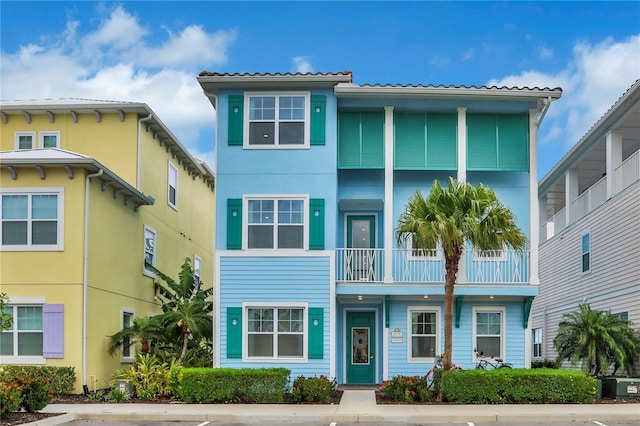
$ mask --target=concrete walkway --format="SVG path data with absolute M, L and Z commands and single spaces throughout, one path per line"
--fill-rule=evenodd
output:
M 50 426 L 75 420 L 154 421 L 192 421 L 197 424 L 205 422 L 300 424 L 308 423 L 328 425 L 333 422 L 355 423 L 360 422 L 388 424 L 395 423 L 419 423 L 423 424 L 444 423 L 518 423 L 543 421 L 547 423 L 580 421 L 623 422 L 640 422 L 640 403 L 548 405 L 442 405 L 433 404 L 397 405 L 391 404 L 377 405 L 374 390 L 345 390 L 339 405 L 244 404 L 184 404 L 180 403 L 156 404 L 49 404 L 42 412 L 67 414 L 29 424 L 33 426 Z

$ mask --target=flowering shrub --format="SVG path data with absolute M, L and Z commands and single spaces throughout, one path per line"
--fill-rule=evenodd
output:
M 22 397 L 21 407 L 25 409 L 28 412 L 34 412 L 40 410 L 48 405 L 51 400 L 51 392 L 47 380 L 27 379 L 21 379 Z
M 300 376 L 294 380 L 291 395 L 293 402 L 303 402 L 324 403 L 328 403 L 332 397 L 337 394 L 337 381 L 335 378 L 331 380 L 321 374 L 319 377 L 308 377 Z
M 380 389 L 381 393 L 387 398 L 397 401 L 404 402 L 427 401 L 433 400 L 434 396 L 432 391 L 428 389 L 426 378 L 419 376 L 404 376 L 400 375 L 394 377 L 390 380 L 385 381 L 381 384 Z
M 12 382 L 0 382 L 0 419 L 7 419 L 11 413 L 19 409 L 22 401 L 22 390 L 19 386 Z

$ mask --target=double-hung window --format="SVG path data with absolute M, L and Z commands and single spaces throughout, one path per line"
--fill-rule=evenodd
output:
M 246 308 L 247 352 L 247 358 L 304 358 L 305 330 L 305 308 L 301 306 L 290 306 L 272 307 L 250 306 Z
M 1 248 L 6 251 L 39 250 L 63 250 L 63 188 L 51 188 L 9 189 L 2 189 L 0 200 L 1 219 L 0 223 L 1 243 Z
M 305 200 L 301 198 L 270 198 L 254 199 L 247 199 L 248 210 L 247 227 L 247 248 L 252 249 L 302 249 L 305 245 Z
M 177 210 L 178 194 L 178 170 L 173 164 L 169 163 L 168 170 L 168 204 L 173 208 Z
M 130 337 L 124 337 L 122 341 L 122 359 L 126 361 L 131 360 L 135 356 L 132 343 L 133 343 Z M 122 311 L 122 329 L 132 328 L 133 323 L 134 313 L 131 311 Z
M 581 236 L 581 269 L 582 273 L 586 273 L 590 271 L 590 233 L 586 233 Z
M 408 324 L 410 332 L 409 341 L 409 361 L 422 361 L 433 360 L 439 352 L 438 348 L 439 336 L 438 330 L 440 313 L 439 309 L 431 307 L 427 308 L 423 307 L 409 307 L 409 318 L 410 324 Z
M 475 347 L 477 352 L 489 357 L 500 358 L 504 358 L 504 320 L 505 314 L 504 309 L 496 308 L 474 308 L 473 314 Z
M 58 131 L 39 131 L 40 141 L 40 146 L 43 148 L 59 148 L 60 132 Z
M 0 355 L 9 357 L 30 356 L 43 356 L 43 309 L 42 305 L 34 306 L 11 305 L 4 308 L 6 313 L 10 314 L 13 319 L 11 329 L 0 332 Z
M 533 358 L 542 358 L 542 328 L 537 328 L 532 330 L 533 350 Z
M 26 150 L 35 148 L 35 139 L 36 133 L 32 131 L 26 131 L 22 132 L 15 132 L 15 150 Z
M 201 283 L 201 279 L 202 259 L 198 256 L 194 254 L 193 275 L 193 280 L 192 291 L 194 294 L 197 293 L 200 288 Z
M 305 92 L 275 94 L 267 93 L 247 93 L 245 105 L 248 110 L 248 120 L 246 124 L 247 128 L 245 132 L 248 137 L 244 146 L 259 148 L 279 147 L 283 148 L 302 147 L 308 147 L 310 143 L 309 124 L 310 94 Z
M 144 227 L 144 262 L 143 273 L 148 276 L 155 277 L 154 271 L 146 265 L 156 266 L 156 231 L 152 228 L 146 225 Z

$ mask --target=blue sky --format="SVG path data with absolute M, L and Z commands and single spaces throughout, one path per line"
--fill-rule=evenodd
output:
M 36 2 L 0 0 L 0 96 L 1 100 L 77 97 L 147 103 L 190 151 L 214 168 L 214 112 L 195 79 L 200 71 L 235 72 L 321 72 L 352 71 L 355 83 L 563 87 L 563 97 L 549 109 L 539 133 L 539 175 L 540 179 L 640 76 L 640 2 L 329 2 L 218 2 L 210 1 Z

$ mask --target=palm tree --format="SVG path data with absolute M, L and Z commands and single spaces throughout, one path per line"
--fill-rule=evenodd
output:
M 176 330 L 182 340 L 181 351 L 178 361 L 182 361 L 186 355 L 190 340 L 198 341 L 203 338 L 210 338 L 212 334 L 212 316 L 213 306 L 210 297 L 213 292 L 212 288 L 203 290 L 190 264 L 190 259 L 186 257 L 179 274 L 179 281 L 177 282 L 151 265 L 147 264 L 164 283 L 164 284 L 156 280 L 154 284 L 157 297 L 161 300 L 163 313 L 159 316 L 169 332 Z
M 140 354 L 148 354 L 151 348 L 152 342 L 162 341 L 165 337 L 165 329 L 158 316 L 145 318 L 139 317 L 134 318 L 130 327 L 126 327 L 109 337 L 108 354 L 113 355 L 121 348 L 123 344 L 127 344 L 132 345 L 137 343 L 141 344 Z
M 502 250 L 505 246 L 520 250 L 526 246 L 526 238 L 523 232 L 516 226 L 514 214 L 498 200 L 494 191 L 482 184 L 476 186 L 450 178 L 448 188 L 443 188 L 438 180 L 434 181 L 430 194 L 426 199 L 419 190 L 409 199 L 405 212 L 401 215 L 396 232 L 398 243 L 403 244 L 408 238 L 412 239 L 415 248 L 434 249 L 440 244 L 444 253 L 445 265 L 445 335 L 444 372 L 452 368 L 452 344 L 453 300 L 457 274 L 461 257 L 468 242 L 480 250 Z
M 633 364 L 638 355 L 639 344 L 637 335 L 631 327 L 628 321 L 606 311 L 594 310 L 587 304 L 581 304 L 578 310 L 564 315 L 554 341 L 554 346 L 558 352 L 557 364 L 566 359 L 570 361 L 572 365 L 576 365 L 581 361 L 583 370 L 588 374 L 595 376 L 608 371 L 610 365 L 614 364 L 616 369 L 620 367 L 626 370 L 629 375 L 633 375 Z

